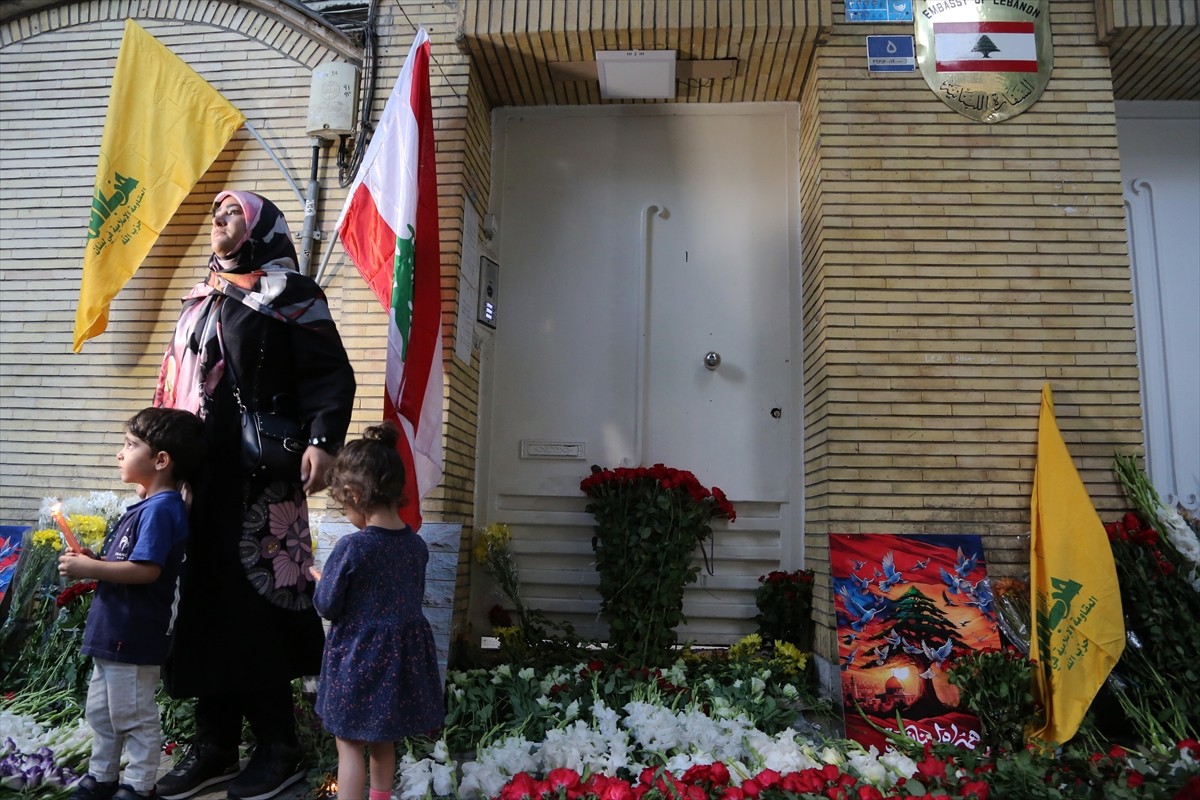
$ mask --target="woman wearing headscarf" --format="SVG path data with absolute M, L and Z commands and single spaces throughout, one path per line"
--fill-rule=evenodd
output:
M 210 455 L 209 468 L 194 488 L 192 524 L 173 646 L 164 670 L 164 682 L 173 697 L 196 697 L 196 737 L 186 754 L 156 787 L 163 800 L 185 798 L 237 774 L 243 719 L 249 723 L 256 745 L 248 763 L 227 789 L 232 800 L 266 800 L 303 776 L 290 687 L 295 677 L 318 674 L 323 644 L 323 629 L 311 603 L 312 550 L 306 496 L 325 487 L 325 475 L 347 432 L 355 389 L 354 375 L 321 288 L 296 270 L 296 253 L 281 210 L 265 198 L 248 192 L 222 191 L 213 203 L 209 273 L 187 296 L 161 370 L 154 404 L 190 410 L 204 419 Z M 243 466 L 242 409 L 281 413 L 298 419 L 306 428 L 306 442 L 296 474 L 258 474 Z

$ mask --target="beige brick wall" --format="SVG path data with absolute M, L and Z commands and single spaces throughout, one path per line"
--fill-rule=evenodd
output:
M 982 533 L 993 574 L 1021 574 L 1028 561 L 1029 503 L 1041 385 L 1049 381 L 1054 391 L 1060 428 L 1098 509 L 1107 520 L 1126 505 L 1110 468 L 1114 450 L 1139 449 L 1142 438 L 1129 266 L 1111 83 L 1106 51 L 1096 43 L 1092 0 L 1054 0 L 1050 7 L 1055 53 L 1054 75 L 1041 99 L 1026 113 L 994 126 L 972 121 L 943 106 L 920 77 L 870 78 L 864 69 L 863 36 L 870 26 L 838 25 L 819 52 L 814 79 L 802 96 L 802 144 L 805 308 L 806 550 L 810 565 L 827 572 L 827 533 Z M 832 625 L 828 579 L 822 579 L 823 622 Z M 823 650 L 832 652 L 832 633 L 825 629 Z

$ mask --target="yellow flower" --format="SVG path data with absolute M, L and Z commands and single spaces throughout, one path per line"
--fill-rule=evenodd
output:
M 47 547 L 60 552 L 63 548 L 60 531 L 52 529 L 43 529 L 34 532 L 32 535 L 32 544 L 36 547 Z
M 507 545 L 511 538 L 510 530 L 508 525 L 503 523 L 494 523 L 484 528 L 484 536 L 489 548 L 499 548 Z
M 783 672 L 790 675 L 802 672 L 807 665 L 808 654 L 802 652 L 794 645 L 788 642 L 777 640 L 774 642 L 775 650 L 774 660 Z
M 72 514 L 69 518 L 70 525 L 82 545 L 97 552 L 103 543 L 107 530 L 107 523 L 103 517 L 90 515 L 78 515 Z
M 741 660 L 748 659 L 754 656 L 762 646 L 762 639 L 756 632 L 745 637 L 730 647 L 728 654 L 730 660 Z
M 503 646 L 507 648 L 520 648 L 524 647 L 525 639 L 523 630 L 517 626 L 504 626 L 494 628 L 495 635 L 500 639 Z
M 502 523 L 492 523 L 481 530 L 473 549 L 473 556 L 478 564 L 486 563 L 490 554 L 505 550 L 511 538 L 511 534 L 507 525 Z

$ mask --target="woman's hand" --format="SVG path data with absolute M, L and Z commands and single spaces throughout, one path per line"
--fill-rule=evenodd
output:
M 326 476 L 335 459 L 328 452 L 314 445 L 309 445 L 302 456 L 300 475 L 305 493 L 310 495 L 327 488 Z

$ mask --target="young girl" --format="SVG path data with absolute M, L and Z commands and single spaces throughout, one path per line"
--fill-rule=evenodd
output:
M 335 736 L 338 754 L 338 798 L 362 800 L 364 784 L 363 745 L 368 746 L 370 769 L 370 800 L 389 800 L 395 775 L 395 742 L 409 735 L 432 733 L 444 722 L 443 693 L 430 626 L 422 611 L 428 550 L 423 540 L 406 526 L 396 512 L 404 494 L 405 470 L 396 450 L 398 430 L 389 424 L 368 428 L 362 438 L 343 447 L 329 475 L 330 495 L 342 504 L 349 521 L 361 530 L 339 539 L 321 572 L 312 570 L 318 582 L 313 601 L 318 612 L 332 623 L 326 640 L 316 706 L 325 728 Z

